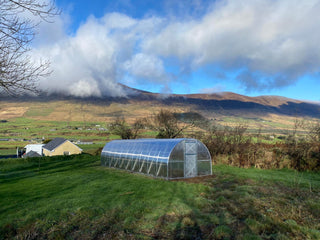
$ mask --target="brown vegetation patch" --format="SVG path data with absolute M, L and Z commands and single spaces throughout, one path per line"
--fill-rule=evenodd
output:
M 22 117 L 24 114 L 28 109 L 28 107 L 10 106 L 0 107 L 0 119 L 6 120 L 12 118 Z

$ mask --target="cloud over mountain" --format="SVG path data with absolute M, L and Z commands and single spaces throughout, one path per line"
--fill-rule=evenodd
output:
M 209 66 L 218 66 L 219 71 L 233 71 L 237 80 L 248 90 L 265 88 L 269 89 L 287 86 L 294 83 L 298 78 L 307 75 L 318 74 L 320 67 L 320 34 L 318 30 L 320 23 L 320 1 L 316 0 L 301 1 L 295 0 L 282 0 L 278 1 L 260 0 L 239 1 L 235 0 L 221 0 L 215 2 L 203 16 L 195 18 L 190 17 L 176 18 L 153 15 L 138 19 L 119 13 L 107 13 L 101 18 L 89 17 L 73 35 L 61 34 L 63 26 L 60 22 L 68 18 L 61 18 L 54 27 L 49 25 L 45 30 L 50 36 L 50 27 L 59 34 L 59 38 L 49 42 L 40 41 L 34 50 L 35 54 L 48 58 L 52 64 L 53 74 L 48 78 L 40 82 L 40 87 L 51 92 L 61 92 L 77 96 L 100 96 L 104 95 L 117 96 L 123 96 L 126 92 L 116 83 L 121 82 L 144 82 L 157 84 L 167 88 L 184 69 L 196 70 Z M 168 62 L 173 65 L 168 67 Z

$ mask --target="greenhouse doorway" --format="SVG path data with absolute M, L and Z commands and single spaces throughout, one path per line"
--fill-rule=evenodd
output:
M 184 174 L 185 178 L 189 178 L 197 176 L 197 150 L 198 148 L 197 141 L 187 140 L 185 142 L 185 167 Z

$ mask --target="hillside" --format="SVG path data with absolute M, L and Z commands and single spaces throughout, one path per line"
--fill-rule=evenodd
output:
M 250 97 L 230 92 L 225 92 L 209 94 L 179 94 L 165 95 L 154 93 L 150 93 L 136 90 L 136 95 L 133 94 L 129 97 L 134 100 L 158 102 L 167 105 L 190 105 L 201 111 L 213 111 L 227 115 L 239 114 L 245 116 L 249 114 L 264 115 L 273 113 L 282 115 L 302 117 L 320 117 L 320 104 L 277 96 L 266 96 Z
M 268 132 L 269 131 L 279 130 L 286 131 L 292 128 L 296 119 L 314 121 L 320 118 L 320 105 L 308 102 L 276 96 L 268 96 L 250 97 L 229 92 L 225 92 L 214 94 L 165 95 L 137 90 L 123 86 L 128 89 L 128 96 L 120 98 L 111 98 L 107 97 L 101 98 L 77 98 L 68 96 L 56 95 L 44 95 L 36 97 L 0 98 L 0 120 L 6 120 L 21 117 L 25 117 L 37 120 L 61 121 L 102 122 L 106 123 L 117 117 L 124 117 L 129 123 L 138 118 L 146 117 L 158 112 L 161 109 L 165 109 L 189 116 L 200 115 L 204 119 L 220 125 L 232 125 L 240 122 L 247 124 L 250 129 L 262 129 Z

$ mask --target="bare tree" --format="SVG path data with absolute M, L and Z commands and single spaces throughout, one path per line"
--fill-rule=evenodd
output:
M 147 120 L 144 118 L 140 119 L 136 119 L 132 126 L 132 138 L 134 139 L 138 138 L 138 137 L 143 129 L 145 129 Z
M 311 126 L 309 126 L 309 136 L 311 140 L 312 141 L 316 143 L 319 143 L 320 145 L 320 122 L 316 122 L 318 123 L 311 124 Z
M 49 67 L 49 62 L 40 60 L 38 63 L 33 62 L 29 54 L 30 50 L 30 44 L 34 38 L 36 26 L 42 21 L 49 21 L 53 16 L 60 14 L 59 10 L 55 7 L 54 2 L 43 0 L 0 0 L 0 92 L 15 95 L 25 92 L 37 92 L 36 84 L 39 78 L 50 74 Z
M 193 124 L 193 123 L 189 124 L 185 124 L 183 125 L 179 124 L 179 120 L 175 117 L 174 113 L 171 112 L 167 110 L 160 110 L 160 112 L 152 117 L 150 127 L 157 131 L 158 131 L 157 138 L 176 138 L 181 136 L 183 131 L 188 128 L 194 125 Z
M 108 125 L 109 131 L 113 134 L 118 135 L 123 139 L 135 139 L 138 137 L 141 130 L 144 129 L 145 125 L 144 120 L 142 119 L 138 119 L 134 122 L 132 126 L 130 126 L 126 123 L 125 119 L 121 118 L 117 118 L 116 120 L 112 122 Z

